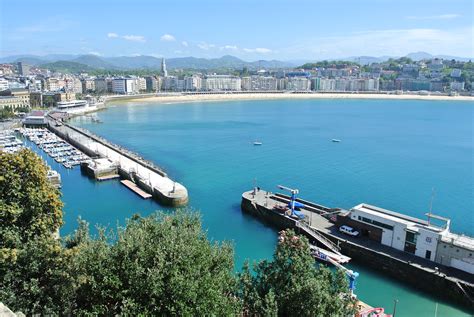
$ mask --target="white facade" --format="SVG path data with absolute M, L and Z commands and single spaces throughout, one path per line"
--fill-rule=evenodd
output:
M 287 82 L 286 84 L 286 88 L 287 90 L 298 91 L 309 91 L 311 88 L 311 83 L 309 79 L 305 77 L 290 77 Z
M 118 79 L 113 79 L 112 84 L 112 92 L 120 94 L 135 94 L 139 92 L 138 89 L 138 82 L 136 78 L 116 78 Z
M 449 231 L 449 229 L 438 228 L 430 225 L 425 221 L 395 213 L 381 208 L 365 204 L 361 204 L 351 209 L 350 216 L 351 220 L 361 222 L 368 225 L 382 229 L 381 244 L 403 251 L 415 254 L 417 256 L 434 261 L 436 257 L 436 253 L 438 242 L 443 234 Z
M 241 78 L 236 76 L 226 75 L 208 75 L 203 82 L 203 89 L 210 91 L 241 91 Z
M 463 82 L 451 82 L 450 85 L 450 89 L 454 91 L 460 91 L 464 90 L 465 83 Z
M 8 81 L 4 79 L 0 79 L 0 91 L 7 90 L 8 90 L 9 87 L 8 82 Z
M 137 80 L 138 82 L 138 90 L 141 91 L 146 91 L 147 88 L 146 83 L 146 79 L 144 78 L 139 77 Z
M 202 78 L 198 76 L 188 76 L 184 78 L 185 84 L 184 83 L 185 88 L 183 88 L 187 91 L 197 91 L 201 90 L 202 86 Z
M 267 76 L 249 76 L 247 77 L 242 77 L 241 82 L 242 86 L 242 90 L 251 91 L 270 91 L 277 90 L 277 80 L 275 77 Z

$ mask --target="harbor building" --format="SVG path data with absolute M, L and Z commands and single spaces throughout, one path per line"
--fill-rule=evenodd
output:
M 450 232 L 450 219 L 445 218 L 431 214 L 427 214 L 428 220 L 423 220 L 367 204 L 363 203 L 352 208 L 347 215 L 338 216 L 337 220 L 339 224 L 348 225 L 356 229 L 362 236 L 386 246 L 418 256 L 448 266 L 472 273 L 474 272 L 474 239 L 470 237 L 458 235 Z

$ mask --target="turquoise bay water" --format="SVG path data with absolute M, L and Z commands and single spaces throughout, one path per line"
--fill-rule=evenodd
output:
M 165 168 L 169 175 L 186 186 L 190 195 L 190 206 L 201 212 L 204 226 L 212 240 L 231 240 L 235 246 L 237 270 L 246 259 L 253 261 L 271 257 L 276 243 L 277 232 L 240 211 L 241 192 L 252 188 L 255 178 L 259 187 L 275 191 L 277 183 L 300 189 L 300 196 L 328 206 L 348 208 L 363 202 L 420 217 L 428 211 L 432 188 L 435 187 L 434 212 L 451 218 L 453 231 L 474 235 L 473 198 L 474 181 L 473 128 L 474 108 L 470 102 L 366 100 L 272 100 L 174 104 L 122 103 L 97 114 L 104 124 L 93 124 L 85 118 L 77 118 L 73 122 L 136 152 Z M 116 226 L 134 213 L 147 214 L 162 207 L 151 201 L 143 201 L 116 181 L 96 183 L 80 175 L 79 169 L 68 171 L 52 162 L 53 167 L 61 171 L 63 178 L 63 199 L 65 203 L 65 224 L 61 234 L 70 233 L 76 226 L 76 218 L 80 216 L 93 224 Z M 356 294 L 371 305 L 382 306 L 391 312 L 394 299 L 398 299 L 397 316 L 433 316 L 438 302 L 438 316 L 466 316 L 468 312 L 445 302 L 353 263 L 349 266 L 361 273 Z M 264 143 L 259 147 L 251 145 L 256 138 Z M 341 143 L 331 143 L 332 138 L 342 139 Z

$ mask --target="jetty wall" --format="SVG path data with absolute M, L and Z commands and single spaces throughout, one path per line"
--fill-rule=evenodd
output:
M 133 182 L 140 188 L 153 196 L 153 198 L 163 205 L 176 207 L 185 205 L 188 201 L 188 196 L 186 188 L 184 186 L 169 179 L 167 175 L 163 170 L 152 163 L 127 150 L 120 147 L 83 129 L 77 128 L 68 124 L 56 126 L 55 122 L 51 122 L 48 126 L 50 130 L 92 158 L 108 158 L 113 161 L 119 163 L 114 168 L 121 178 L 129 180 Z M 81 170 L 87 175 L 97 178 L 98 174 L 90 167 L 81 165 Z M 112 173 L 107 169 L 106 174 Z M 94 144 L 100 148 L 98 151 Z M 144 175 L 148 175 L 146 179 Z
M 343 254 L 349 256 L 355 261 L 405 283 L 409 284 L 416 288 L 449 300 L 470 309 L 474 309 L 474 284 L 454 278 L 448 276 L 441 272 L 435 273 L 431 270 L 423 268 L 410 262 L 392 256 L 385 253 L 376 251 L 340 238 L 336 236 L 317 230 L 322 234 L 340 247 Z M 296 226 L 296 220 L 283 217 L 276 212 L 259 205 L 242 196 L 241 206 L 242 210 L 260 218 L 266 222 L 280 230 L 287 229 L 292 229 L 299 234 L 300 228 Z M 443 269 L 445 269 L 442 265 L 438 265 Z M 305 234 L 311 240 L 311 237 Z

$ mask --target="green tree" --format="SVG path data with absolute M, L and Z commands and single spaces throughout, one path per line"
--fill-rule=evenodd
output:
M 15 154 L 0 153 L 0 299 L 11 308 L 26 313 L 55 314 L 64 311 L 69 302 L 68 277 L 63 268 L 68 264 L 68 257 L 57 238 L 57 231 L 62 223 L 62 204 L 57 190 L 48 181 L 46 176 L 47 172 L 46 167 L 38 156 L 29 150 L 22 150 Z
M 159 214 L 144 218 L 136 217 L 128 221 L 126 228 L 118 230 L 116 236 L 111 236 L 102 231 L 98 239 L 85 239 L 82 231 L 81 242 L 72 248 L 75 254 L 70 274 L 77 277 L 76 300 L 77 306 L 73 314 L 91 314 L 159 315 L 211 315 L 226 316 L 238 314 L 240 309 L 239 302 L 233 295 L 235 288 L 235 278 L 233 274 L 233 254 L 231 245 L 210 243 L 202 229 L 200 220 L 197 214 L 180 211 L 172 215 Z M 114 244 L 107 243 L 111 240 L 115 240 Z
M 353 312 L 353 301 L 350 296 L 347 283 L 343 272 L 334 273 L 324 266 L 316 267 L 315 262 L 310 253 L 308 241 L 305 237 L 297 236 L 290 230 L 282 233 L 280 241 L 277 247 L 272 261 L 262 261 L 254 266 L 254 274 L 250 273 L 248 263 L 239 275 L 239 297 L 243 300 L 244 314 L 254 316 L 274 315 L 283 316 L 344 316 Z

